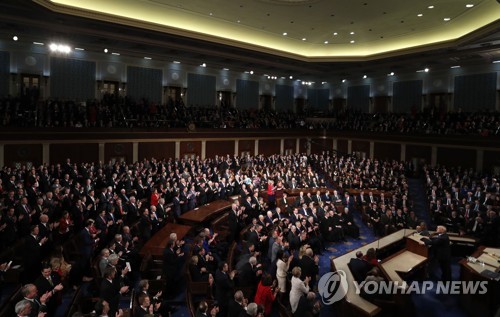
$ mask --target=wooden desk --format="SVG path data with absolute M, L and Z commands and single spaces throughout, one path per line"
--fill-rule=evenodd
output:
M 288 196 L 299 196 L 300 192 L 303 192 L 304 196 L 305 195 L 309 194 L 307 193 L 316 194 L 318 190 L 319 190 L 321 194 L 323 194 L 330 189 L 323 187 L 318 187 L 320 188 L 313 187 L 315 188 L 302 188 L 288 189 L 284 189 L 284 192 L 287 193 Z M 333 194 L 333 189 L 332 192 Z
M 345 305 L 348 307 L 341 308 L 348 316 L 376 316 L 381 310 L 381 308 L 358 295 L 354 287 L 352 287 L 354 278 L 348 266 L 348 264 L 351 259 L 356 257 L 356 251 L 362 251 L 364 255 L 369 248 L 382 249 L 387 248 L 399 242 L 409 235 L 413 234 L 415 230 L 408 229 L 404 230 L 400 230 L 384 237 L 345 254 L 331 261 L 331 271 L 342 270 L 346 273 L 347 280 L 349 287 L 344 301 L 339 302 L 341 305 Z M 355 313 L 351 311 L 355 309 Z
M 183 214 L 179 217 L 179 221 L 185 224 L 194 225 L 199 225 L 211 220 L 215 218 L 221 214 L 227 211 L 231 208 L 232 202 L 225 200 L 217 200 L 195 209 L 187 212 Z
M 176 233 L 179 240 L 183 239 L 188 233 L 192 228 L 191 226 L 182 225 L 178 224 L 169 223 L 160 230 L 150 239 L 146 243 L 141 249 L 139 254 L 144 257 L 148 253 L 157 258 L 162 256 L 170 235 L 172 233 Z
M 407 250 L 424 257 L 428 258 L 428 248 L 421 240 L 424 236 L 416 233 L 406 237 L 406 248 Z
M 397 253 L 382 261 L 379 265 L 382 271 L 388 280 L 395 281 L 402 285 L 403 279 L 400 275 L 405 275 L 409 273 L 422 266 L 427 261 L 427 257 L 422 256 L 412 252 L 408 250 L 402 250 Z
M 469 263 L 466 258 L 459 261 L 460 265 L 460 280 L 465 281 L 487 281 L 487 292 L 484 294 L 464 294 L 460 295 L 460 301 L 465 310 L 472 316 L 494 316 L 498 308 L 498 300 L 500 297 L 500 282 L 492 280 L 480 273 L 487 269 L 493 271 L 499 268 L 500 263 L 494 261 L 497 259 L 490 256 L 484 253 L 485 252 L 500 255 L 500 248 L 492 248 L 481 246 L 471 255 L 486 264 L 484 265 L 477 263 Z

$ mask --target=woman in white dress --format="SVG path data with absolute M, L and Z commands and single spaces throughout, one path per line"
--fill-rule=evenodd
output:
M 293 254 L 289 256 L 282 251 L 284 250 L 279 250 L 277 256 L 278 260 L 277 261 L 277 268 L 276 275 L 278 283 L 279 288 L 281 293 L 286 293 L 287 275 L 289 268 L 289 266 L 293 258 Z
M 290 301 L 291 309 L 292 313 L 295 313 L 300 299 L 303 294 L 307 294 L 309 291 L 309 285 L 310 277 L 306 276 L 304 281 L 300 280 L 301 272 L 301 267 L 294 267 L 292 270 L 291 288 L 290 295 Z

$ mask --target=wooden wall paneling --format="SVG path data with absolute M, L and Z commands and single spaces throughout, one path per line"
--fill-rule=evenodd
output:
M 231 156 L 235 155 L 234 154 L 234 150 L 235 142 L 232 140 L 223 140 L 219 141 L 206 141 L 206 153 L 205 151 L 206 158 L 212 158 L 216 156 L 217 155 L 221 156 L 225 156 L 228 154 Z
M 337 151 L 339 155 L 346 155 L 348 152 L 348 140 L 344 139 L 338 139 L 337 142 Z
M 388 160 L 397 160 L 399 161 L 401 157 L 401 146 L 400 144 L 392 143 L 387 143 L 375 142 L 374 147 L 374 157 L 379 159 Z
M 188 155 L 190 157 L 195 156 L 201 156 L 201 141 L 181 141 L 180 144 L 180 158 L 184 158 L 185 155 Z
M 261 139 L 263 140 L 259 140 L 259 154 L 263 154 L 267 156 L 280 153 L 280 149 L 281 141 L 280 139 Z
M 20 163 L 22 164 L 31 163 L 35 166 L 39 166 L 42 162 L 43 158 L 42 152 L 44 147 L 40 144 L 6 144 L 4 147 L 4 161 L 5 165 L 13 167 L 15 163 Z
M 118 160 L 124 159 L 123 160 L 128 163 L 132 163 L 133 155 L 133 144 L 129 142 L 122 143 L 106 143 L 104 149 L 104 153 L 105 163 L 113 159 Z
M 150 160 L 152 158 L 160 159 L 164 159 L 175 158 L 175 142 L 171 141 L 167 142 L 140 142 L 138 145 L 138 157 L 139 161 L 146 159 Z
M 486 172 L 492 172 L 496 171 L 496 174 L 500 173 L 500 151 L 484 151 L 483 158 L 483 171 Z
M 442 164 L 446 166 L 456 166 L 456 167 L 460 166 L 470 168 L 470 167 L 475 168 L 476 166 L 476 151 L 471 149 L 465 149 L 442 147 L 437 148 L 437 164 Z
M 244 152 L 248 152 L 251 156 L 255 155 L 255 141 L 253 140 L 238 140 L 238 149 L 239 151 L 238 156 L 242 156 L 240 155 Z
M 358 153 L 362 153 L 364 154 L 360 156 L 365 158 L 370 156 L 370 142 L 366 141 L 353 140 L 352 142 L 352 146 L 351 150 L 353 154 L 354 152 Z
M 419 162 L 422 158 L 425 162 L 425 163 L 430 164 L 431 162 L 431 146 L 417 145 L 406 145 L 406 160 L 411 160 L 415 158 L 419 159 Z
M 51 164 L 60 163 L 65 162 L 67 158 L 71 158 L 71 162 L 77 163 L 88 162 L 99 162 L 99 148 L 98 143 L 72 143 L 70 144 L 51 144 L 49 154 L 50 152 L 50 160 Z
M 331 151 L 332 151 L 333 147 L 333 144 L 331 139 L 327 139 L 321 138 L 323 139 L 312 139 L 311 142 L 311 153 L 321 154 L 322 152 Z

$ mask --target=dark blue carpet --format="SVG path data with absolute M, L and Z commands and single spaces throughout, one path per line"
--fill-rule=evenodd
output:
M 428 202 L 424 180 L 420 178 L 408 178 L 408 186 L 409 198 L 413 203 L 413 210 L 418 219 L 422 221 L 426 222 L 427 226 L 429 230 L 434 230 L 436 226 L 430 216 L 429 204 Z

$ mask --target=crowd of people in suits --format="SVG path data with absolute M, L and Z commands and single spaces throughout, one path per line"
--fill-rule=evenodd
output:
M 351 109 L 334 110 L 304 109 L 299 114 L 288 111 L 275 111 L 268 109 L 257 110 L 237 109 L 223 104 L 219 107 L 212 106 L 202 107 L 193 105 L 186 107 L 181 99 L 175 101 L 171 98 L 164 104 L 159 104 L 142 99 L 137 101 L 129 97 L 122 97 L 106 93 L 101 100 L 89 100 L 83 103 L 72 100 L 59 100 L 55 98 L 42 101 L 35 99 L 28 99 L 8 97 L 0 99 L 0 126 L 83 128 L 92 127 L 166 128 L 185 128 L 192 124 L 198 127 L 211 128 L 256 128 L 279 129 L 324 129 L 342 131 L 359 131 L 383 133 L 464 135 L 496 136 L 500 135 L 500 113 L 496 111 L 488 111 L 464 112 L 460 110 L 451 112 L 442 112 L 432 107 L 419 111 L 413 110 L 409 113 L 362 113 Z M 27 113 L 37 113 L 29 117 Z M 307 118 L 316 118 L 308 121 Z
M 477 173 L 473 169 L 449 168 L 442 166 L 434 167 L 424 166 L 429 206 L 434 222 L 438 225 L 445 225 L 449 232 L 472 235 L 480 239 L 481 244 L 496 247 L 500 246 L 500 181 L 496 175 Z
M 99 313 L 104 310 L 113 315 L 117 312 L 119 299 L 139 284 L 140 247 L 167 223 L 176 221 L 179 215 L 200 205 L 237 195 L 241 198 L 234 202 L 228 216 L 229 233 L 225 242 L 217 238 L 217 233 L 208 228 L 197 237 L 187 259 L 187 246 L 173 234 L 164 252 L 163 277 L 167 282 L 162 296 L 165 300 L 174 296 L 183 264 L 190 260 L 191 275 L 196 279 L 206 280 L 213 284 L 218 316 L 224 316 L 234 308 L 233 300 L 240 306 L 252 299 L 268 313 L 274 298 L 288 299 L 293 312 L 318 311 L 318 305 L 309 293 L 316 287 L 318 257 L 329 242 L 341 242 L 348 236 L 358 238 L 359 230 L 352 214 L 365 210 L 376 233 L 383 235 L 402 226 L 413 227 L 419 222 L 412 214 L 405 174 L 412 166 L 407 163 L 373 160 L 325 152 L 321 154 L 280 155 L 236 157 L 227 155 L 204 159 L 151 159 L 133 163 L 73 163 L 68 159 L 65 163 L 35 167 L 3 168 L 0 172 L 1 217 L 0 222 L 1 252 L 23 240 L 24 257 L 22 281 L 27 290 L 31 289 L 40 305 L 33 305 L 31 315 L 55 307 L 60 294 L 85 281 L 100 278 L 98 293 L 102 300 L 98 305 Z M 225 257 L 229 244 L 239 240 L 239 233 L 249 227 L 237 272 L 229 272 Z M 140 305 L 145 313 L 152 307 L 154 313 L 168 313 L 171 309 L 166 302 L 142 298 Z M 65 259 L 65 243 L 73 238 L 79 242 L 78 260 L 70 264 Z M 330 187 L 325 191 L 301 193 L 292 203 L 284 189 Z M 48 274 L 49 266 L 52 283 L 36 284 L 37 279 Z M 373 189 L 386 189 L 391 195 L 369 195 Z M 99 272 L 91 271 L 97 254 Z M 243 299 L 233 291 L 241 286 Z M 348 189 L 360 190 L 356 196 L 350 195 Z M 4 269 L 7 259 L 0 259 Z M 27 306 L 19 304 L 19 312 Z

